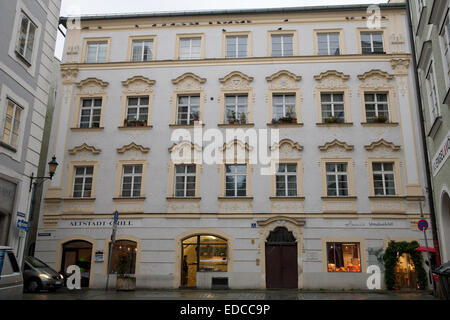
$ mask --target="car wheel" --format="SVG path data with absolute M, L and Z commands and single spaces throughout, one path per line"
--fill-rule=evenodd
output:
M 28 284 L 27 286 L 27 290 L 32 293 L 38 293 L 40 290 L 40 284 L 38 280 L 31 280 Z

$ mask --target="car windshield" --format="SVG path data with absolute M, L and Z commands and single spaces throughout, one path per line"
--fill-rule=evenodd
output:
M 50 267 L 38 259 L 33 257 L 28 257 L 27 260 L 33 267 L 38 268 L 48 267 Z

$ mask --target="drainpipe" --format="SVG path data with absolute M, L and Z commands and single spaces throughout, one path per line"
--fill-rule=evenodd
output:
M 419 82 L 417 67 L 417 62 L 415 48 L 415 40 L 413 35 L 413 31 L 409 1 L 407 0 L 406 1 L 407 16 L 408 22 L 410 42 L 412 46 L 412 60 L 414 68 L 414 78 L 417 91 L 416 97 L 418 102 L 420 124 L 421 130 L 422 146 L 424 151 L 426 174 L 427 185 L 429 197 L 430 209 L 430 215 L 432 227 L 432 234 L 434 247 L 436 251 L 436 262 L 438 266 L 441 265 L 441 261 L 437 229 L 435 212 L 434 199 L 434 194 L 432 184 L 432 178 L 431 178 L 427 144 L 426 141 L 425 122 L 423 114 L 423 107 L 421 97 L 422 96 L 421 89 Z M 430 263 L 430 268 L 431 266 L 431 260 Z

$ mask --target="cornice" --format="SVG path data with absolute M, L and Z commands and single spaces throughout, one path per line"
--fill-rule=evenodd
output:
M 86 151 L 90 152 L 95 155 L 99 154 L 101 151 L 101 150 L 94 147 L 95 146 L 90 146 L 85 143 L 83 143 L 83 144 L 74 148 L 69 150 L 69 154 L 73 155 L 77 154 L 77 153 L 85 150 Z
M 389 148 L 390 148 L 394 151 L 398 151 L 402 148 L 401 147 L 394 144 L 383 139 L 380 139 L 379 141 L 373 142 L 369 145 L 365 146 L 365 149 L 368 151 L 372 151 L 377 148 L 383 146 Z
M 231 79 L 231 78 L 236 77 L 236 76 L 241 78 L 249 82 L 251 82 L 255 79 L 252 77 L 250 77 L 243 73 L 239 71 L 234 71 L 228 74 L 228 75 L 224 77 L 219 79 L 219 80 L 221 83 L 225 83 Z
M 133 142 L 129 144 L 117 149 L 117 152 L 122 154 L 130 150 L 135 150 L 140 151 L 140 152 L 145 154 L 149 152 L 150 150 L 150 148 L 146 148 L 140 145 L 138 145 Z
M 323 145 L 318 147 L 320 151 L 328 151 L 328 149 L 333 147 L 336 146 L 340 147 L 346 150 L 346 151 L 350 151 L 354 150 L 354 146 L 353 145 L 349 145 L 345 142 L 342 142 L 336 139 L 331 142 L 328 142 Z
M 267 82 L 271 82 L 276 79 L 284 75 L 289 77 L 293 79 L 293 80 L 297 82 L 301 80 L 303 78 L 300 76 L 298 76 L 286 70 L 282 70 L 270 76 L 266 77 Z
M 207 80 L 198 76 L 193 73 L 189 72 L 187 72 L 177 78 L 172 80 L 173 85 L 174 84 L 177 84 L 181 82 L 187 78 L 191 78 L 198 82 L 198 83 L 202 84 L 206 82 Z
M 283 139 L 279 142 L 270 147 L 271 151 L 273 151 L 277 149 L 280 149 L 282 145 L 286 144 L 290 146 L 293 149 L 295 149 L 299 151 L 303 151 L 304 147 L 290 139 L 286 138 L 287 139 Z

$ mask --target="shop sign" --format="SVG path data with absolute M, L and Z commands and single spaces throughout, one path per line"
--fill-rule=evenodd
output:
M 450 155 L 450 130 L 439 148 L 435 156 L 432 161 L 433 176 L 436 176 L 445 163 L 448 159 Z
M 95 254 L 95 262 L 103 262 L 104 260 L 104 252 L 102 251 L 96 251 Z
M 73 227 L 112 227 L 113 225 L 113 221 L 109 220 L 71 220 L 73 221 L 69 221 L 70 226 Z M 129 227 L 133 226 L 133 224 L 131 220 L 121 220 L 116 223 L 120 227 Z
M 15 196 L 16 184 L 3 179 L 0 179 L 0 212 L 9 213 L 13 212 Z

